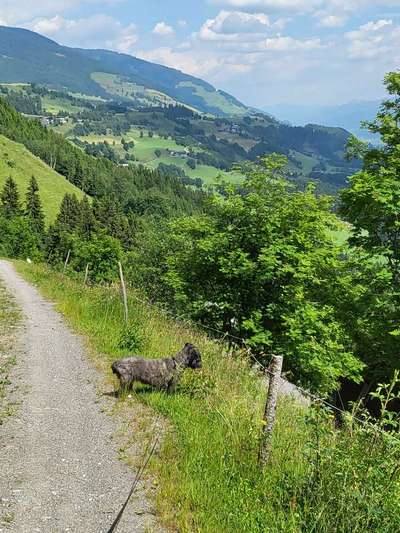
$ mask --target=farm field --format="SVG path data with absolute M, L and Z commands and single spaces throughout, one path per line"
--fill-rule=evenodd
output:
M 75 114 L 80 112 L 84 110 L 84 108 L 79 106 L 74 105 L 67 99 L 62 98 L 58 97 L 54 98 L 48 96 L 44 96 L 42 99 L 42 103 L 43 109 L 46 113 L 57 114 L 60 112 L 65 112 L 71 114 Z
M 4 186 L 6 179 L 10 176 L 14 179 L 18 186 L 22 201 L 23 200 L 32 174 L 37 180 L 47 223 L 52 223 L 57 215 L 62 199 L 66 193 L 75 193 L 79 198 L 83 198 L 83 192 L 60 175 L 39 159 L 33 155 L 23 146 L 10 140 L 5 137 L 0 135 L 0 189 Z
M 144 136 L 141 138 L 139 129 L 133 129 L 129 132 L 124 134 L 123 138 L 127 141 L 134 141 L 135 147 L 128 152 L 135 155 L 137 162 L 156 169 L 161 162 L 167 165 L 175 165 L 183 169 L 187 176 L 194 178 L 200 178 L 207 184 L 214 182 L 216 177 L 220 176 L 229 181 L 238 182 L 243 178 L 240 174 L 222 171 L 212 166 L 206 165 L 197 165 L 195 169 L 190 168 L 187 163 L 188 157 L 182 156 L 182 157 L 170 155 L 168 151 L 184 152 L 186 147 L 179 145 L 171 138 L 166 139 L 155 134 L 149 138 L 147 130 L 144 130 Z M 121 143 L 122 137 L 112 135 L 91 135 L 79 137 L 81 140 L 91 143 L 98 143 L 106 141 L 121 157 L 125 153 Z M 197 147 L 192 147 L 193 152 L 198 152 L 203 151 Z M 160 150 L 161 154 L 158 158 L 155 151 Z

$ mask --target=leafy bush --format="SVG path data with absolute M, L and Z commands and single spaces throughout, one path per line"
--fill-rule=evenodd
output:
M 89 263 L 90 280 L 95 283 L 106 282 L 111 282 L 118 277 L 118 261 L 120 261 L 122 256 L 122 249 L 119 241 L 103 233 L 98 233 L 92 236 L 91 241 L 76 239 L 72 257 L 72 267 L 78 271 L 83 272 Z

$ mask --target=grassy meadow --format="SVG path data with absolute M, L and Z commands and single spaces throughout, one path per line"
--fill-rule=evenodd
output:
M 138 163 L 148 166 L 156 170 L 160 163 L 179 166 L 190 178 L 200 178 L 207 184 L 214 183 L 217 177 L 221 177 L 225 180 L 231 182 L 238 182 L 243 179 L 240 174 L 233 172 L 226 172 L 209 165 L 197 165 L 195 169 L 190 168 L 187 163 L 188 159 L 184 157 L 179 157 L 171 156 L 168 151 L 184 152 L 185 147 L 179 145 L 171 138 L 166 139 L 156 134 L 152 137 L 148 137 L 148 132 L 144 130 L 144 136 L 140 137 L 140 130 L 132 128 L 130 132 L 124 134 L 123 138 L 129 141 L 133 141 L 135 145 L 129 152 L 135 155 Z M 81 136 L 80 140 L 92 143 L 108 142 L 120 156 L 124 156 L 125 153 L 121 143 L 122 137 L 111 135 L 95 135 Z M 156 157 L 156 149 L 161 151 L 160 157 Z M 194 151 L 201 151 L 201 149 L 194 147 Z
M 14 179 L 18 186 L 22 201 L 24 200 L 31 176 L 34 175 L 37 180 L 47 223 L 53 222 L 57 215 L 62 199 L 66 193 L 75 193 L 80 199 L 83 195 L 82 191 L 76 187 L 30 152 L 23 146 L 10 140 L 5 137 L 0 135 L 0 190 L 4 185 L 6 179 L 10 176 Z
M 211 339 L 189 324 L 175 321 L 155 306 L 148 305 L 140 292 L 131 288 L 128 295 L 129 325 L 125 328 L 118 286 L 84 286 L 81 277 L 64 277 L 44 266 L 19 262 L 16 267 L 24 277 L 38 286 L 44 296 L 52 300 L 74 330 L 87 337 L 90 350 L 104 371 L 111 377 L 109 366 L 113 360 L 133 352 L 152 358 L 174 354 L 186 341 L 198 345 L 203 355 L 203 368 L 197 372 L 186 371 L 177 393 L 169 395 L 139 386 L 131 396 L 119 398 L 119 402 L 132 404 L 143 403 L 170 421 L 170 428 L 165 435 L 161 451 L 151 465 L 159 486 L 157 501 L 159 514 L 165 525 L 179 532 L 231 533 L 274 532 L 302 533 L 363 532 L 391 533 L 400 529 L 400 488 L 398 468 L 400 445 L 367 428 L 357 428 L 349 421 L 349 426 L 339 431 L 334 428 L 332 414 L 318 408 L 312 409 L 297 405 L 289 398 L 280 398 L 277 422 L 272 443 L 272 455 L 266 469 L 262 472 L 256 460 L 266 391 L 259 372 L 252 368 L 245 354 L 230 352 L 226 346 Z

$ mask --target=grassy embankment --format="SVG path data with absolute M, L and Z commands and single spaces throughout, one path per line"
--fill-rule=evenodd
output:
M 12 406 L 7 402 L 6 395 L 7 387 L 9 384 L 9 371 L 16 361 L 15 353 L 13 353 L 14 337 L 14 333 L 19 324 L 20 312 L 1 282 L 0 281 L 0 426 L 5 418 L 12 413 Z
M 125 338 L 136 345 L 136 350 L 147 357 L 158 357 L 175 352 L 186 342 L 190 341 L 198 345 L 203 355 L 203 370 L 196 372 L 187 372 L 177 393 L 170 396 L 140 387 L 132 399 L 126 398 L 120 402 L 142 402 L 169 419 L 172 429 L 165 437 L 160 455 L 151 465 L 159 481 L 158 508 L 164 523 L 181 532 L 233 533 L 272 532 L 327 532 L 338 531 L 360 533 L 368 530 L 389 533 L 400 527 L 399 485 L 394 493 L 389 479 L 393 449 L 367 431 L 334 431 L 331 418 L 295 405 L 288 399 L 281 399 L 272 447 L 272 460 L 263 474 L 258 467 L 257 454 L 264 394 L 260 376 L 252 370 L 243 356 L 229 354 L 224 346 L 211 340 L 197 330 L 173 320 L 154 307 L 147 305 L 136 290 L 129 293 L 130 329 Z M 38 285 L 43 294 L 54 301 L 74 329 L 88 337 L 91 350 L 104 369 L 108 368 L 111 361 L 127 353 L 119 347 L 123 334 L 123 315 L 118 289 L 110 287 L 83 287 L 82 280 L 63 277 L 45 267 L 18 263 L 18 270 L 30 281 Z
M 16 181 L 21 196 L 21 200 L 25 200 L 25 194 L 29 184 L 30 179 L 33 174 L 36 178 L 38 183 L 47 223 L 53 222 L 59 210 L 59 207 L 63 198 L 66 193 L 74 193 L 81 199 L 84 193 L 68 181 L 38 158 L 31 153 L 23 146 L 10 140 L 5 137 L 0 135 L 0 190 L 4 185 L 6 179 L 10 176 Z

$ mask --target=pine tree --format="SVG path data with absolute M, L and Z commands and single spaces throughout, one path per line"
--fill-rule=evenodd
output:
M 56 221 L 56 225 L 60 227 L 61 229 L 69 232 L 73 232 L 79 229 L 81 220 L 81 211 L 79 202 L 75 194 L 66 193 L 64 197 L 60 206 L 60 210 Z
M 80 212 L 81 210 L 80 216 L 81 220 L 79 229 L 82 236 L 86 238 L 90 238 L 96 231 L 96 225 L 97 227 L 96 221 L 91 204 L 90 203 L 87 196 L 85 196 L 80 203 Z
M 7 219 L 11 219 L 18 216 L 22 216 L 22 211 L 20 201 L 17 185 L 11 176 L 7 180 L 1 193 L 0 198 L 0 204 L 1 214 Z
M 40 198 L 39 193 L 39 189 L 38 184 L 36 178 L 32 175 L 26 196 L 26 209 L 25 214 L 30 220 L 32 224 L 35 231 L 39 234 L 43 234 L 45 227 L 45 219 Z

